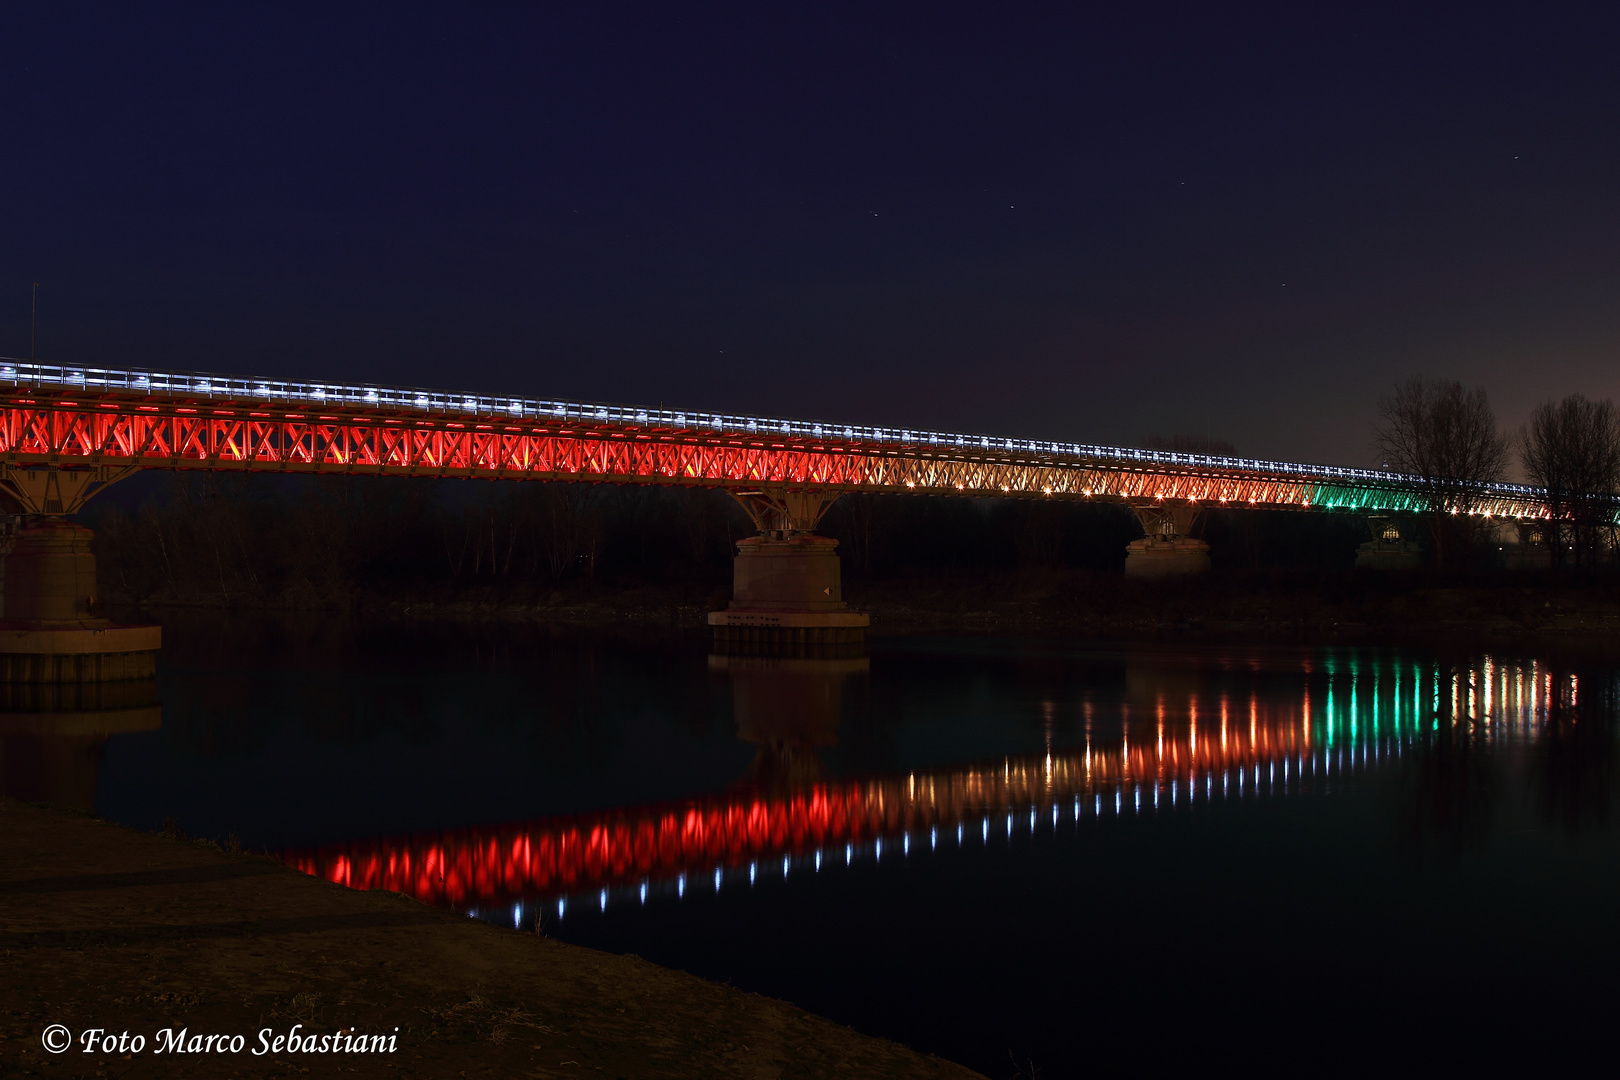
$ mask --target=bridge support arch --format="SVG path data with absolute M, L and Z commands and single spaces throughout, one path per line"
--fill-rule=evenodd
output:
M 55 466 L 0 464 L 0 490 L 22 510 L 21 527 L 10 533 L 0 548 L 0 684 L 96 683 L 149 678 L 155 673 L 155 658 L 161 642 L 160 627 L 119 625 L 98 615 L 93 530 L 67 520 L 93 495 L 135 471 L 133 467 L 59 468 Z
M 1209 548 L 1206 542 L 1188 535 L 1202 508 L 1196 503 L 1156 500 L 1150 503 L 1133 503 L 1132 507 L 1142 525 L 1145 537 L 1128 544 L 1125 572 L 1128 578 L 1155 579 L 1203 572 L 1209 569 Z
M 732 492 L 760 532 L 739 542 L 734 560 L 733 597 L 727 609 L 709 614 L 716 650 L 725 653 L 759 653 L 794 656 L 842 655 L 860 649 L 870 620 L 866 614 L 849 610 L 841 592 L 841 569 L 836 540 L 814 534 L 823 515 L 842 492 L 837 489 L 790 489 L 784 486 L 768 485 Z

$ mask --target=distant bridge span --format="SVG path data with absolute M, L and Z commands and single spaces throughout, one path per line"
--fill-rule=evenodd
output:
M 63 366 L 0 359 L 0 482 L 31 514 L 73 514 L 95 491 L 139 468 L 603 482 L 724 488 L 739 496 L 764 530 L 773 506 L 777 528 L 808 531 L 832 499 L 845 492 L 878 492 L 1125 502 L 1150 510 L 1156 504 L 1417 512 L 1430 506 L 1421 479 L 1385 471 L 1057 442 L 676 410 L 454 393 L 379 385 L 300 382 L 210 374 Z M 1472 512 L 1518 521 L 1546 517 L 1549 511 L 1544 489 L 1499 483 L 1484 485 Z

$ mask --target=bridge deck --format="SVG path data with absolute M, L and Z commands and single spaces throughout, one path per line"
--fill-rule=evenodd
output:
M 0 461 L 12 465 L 100 466 L 554 480 L 749 488 L 767 484 L 807 489 L 1149 502 L 1161 500 L 1303 509 L 1422 510 L 1428 505 L 1421 479 L 1385 471 L 931 431 L 447 392 L 376 385 L 305 383 L 209 374 L 52 366 L 0 360 Z M 1476 512 L 1504 518 L 1547 517 L 1545 491 L 1519 485 L 1486 484 Z

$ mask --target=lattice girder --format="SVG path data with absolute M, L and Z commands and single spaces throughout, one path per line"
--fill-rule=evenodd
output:
M 1357 484 L 1237 470 L 1101 463 L 977 453 L 971 448 L 927 448 L 855 442 L 810 443 L 719 433 L 585 424 L 481 423 L 434 416 L 265 414 L 244 407 L 204 408 L 153 397 L 85 402 L 18 396 L 0 403 L 0 464 L 268 471 L 576 481 L 746 488 L 770 485 L 798 491 L 897 492 L 1140 503 L 1169 500 L 1206 507 L 1339 508 L 1360 511 L 1421 511 L 1427 504 L 1422 490 L 1396 484 Z M 1522 494 L 1485 497 L 1474 510 L 1496 518 L 1535 519 L 1548 516 L 1544 501 Z

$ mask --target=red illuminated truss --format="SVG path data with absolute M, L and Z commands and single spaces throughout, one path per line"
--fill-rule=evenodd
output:
M 130 468 L 189 469 L 575 481 L 804 490 L 893 492 L 1285 507 L 1418 510 L 1425 505 L 1422 492 L 1410 484 L 1379 481 L 1372 472 L 1301 466 L 1293 473 L 1242 465 L 1175 464 L 1167 454 L 1138 464 L 1102 455 L 1092 462 L 1063 454 L 952 445 L 843 437 L 764 434 L 634 420 L 635 414 L 622 409 L 601 420 L 504 417 L 495 411 L 329 406 L 235 396 L 19 384 L 0 396 L 0 463 L 14 471 L 40 466 L 99 468 L 107 480 Z M 1545 517 L 1545 503 L 1532 490 L 1499 485 L 1474 509 L 1497 517 Z

